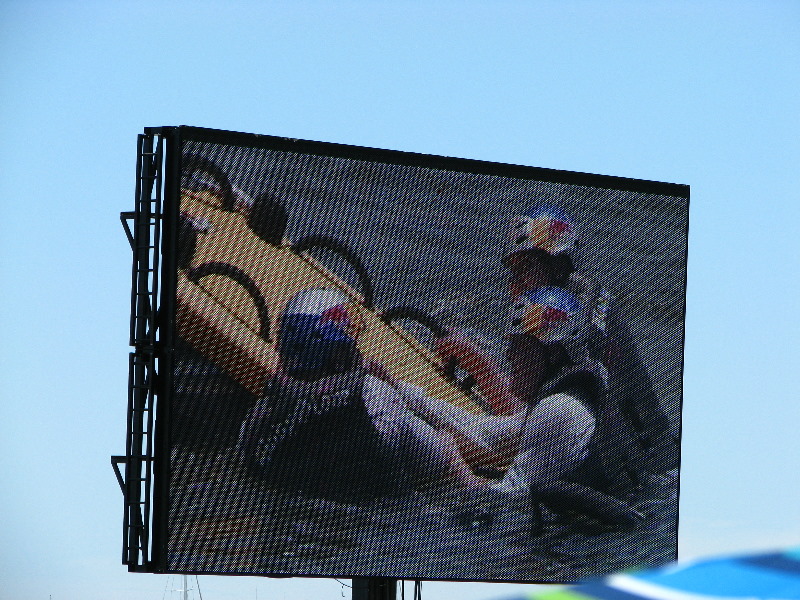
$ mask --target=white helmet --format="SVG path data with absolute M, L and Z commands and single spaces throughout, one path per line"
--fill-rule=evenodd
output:
M 512 308 L 512 325 L 516 333 L 524 333 L 533 335 L 545 343 L 559 342 L 576 335 L 582 327 L 586 318 L 585 306 L 576 295 L 562 288 L 554 286 L 543 286 L 525 292 L 519 296 Z
M 573 248 L 577 240 L 577 232 L 573 221 L 563 210 L 555 206 L 543 204 L 535 207 L 526 213 L 513 218 L 511 224 L 508 237 L 510 243 L 508 251 L 505 256 L 505 261 L 513 254 L 520 251 L 537 250 L 543 251 L 552 256 L 561 254 Z

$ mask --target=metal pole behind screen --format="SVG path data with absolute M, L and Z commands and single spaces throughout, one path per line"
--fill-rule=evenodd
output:
M 397 596 L 397 580 L 390 578 L 369 577 L 367 578 L 356 578 L 352 579 L 352 600 L 396 600 Z

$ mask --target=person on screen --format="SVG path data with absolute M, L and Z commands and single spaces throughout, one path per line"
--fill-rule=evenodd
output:
M 459 482 L 471 474 L 448 434 L 434 427 L 407 408 L 405 395 L 380 365 L 366 363 L 355 344 L 360 328 L 352 302 L 346 295 L 336 289 L 314 288 L 299 292 L 291 300 L 281 318 L 278 343 L 279 369 L 267 386 L 265 394 L 250 411 L 241 427 L 237 449 L 239 456 L 254 473 L 276 483 L 330 497 L 400 493 L 441 482 Z
M 491 508 L 484 517 L 491 520 L 491 512 L 503 507 L 510 496 L 529 495 L 535 506 L 541 502 L 557 511 L 573 511 L 590 516 L 608 526 L 634 526 L 642 516 L 625 502 L 588 486 L 573 476 L 582 468 L 601 436 L 597 430 L 604 423 L 597 418 L 597 408 L 606 376 L 602 364 L 570 365 L 560 344 L 580 327 L 585 315 L 585 308 L 575 294 L 555 286 L 543 286 L 522 294 L 514 308 L 513 320 L 515 329 L 508 337 L 507 351 L 510 373 L 502 378 L 495 377 L 493 385 L 506 396 L 503 415 L 479 414 L 426 395 L 422 389 L 405 384 L 408 408 L 442 431 L 448 433 L 471 471 L 459 480 L 459 484 L 482 495 Z M 485 468 L 487 457 L 492 455 L 495 468 Z M 450 344 L 470 343 L 451 336 Z
M 656 398 L 646 372 L 637 357 L 624 327 L 610 309 L 611 295 L 589 277 L 576 271 L 572 256 L 577 245 L 576 227 L 571 218 L 558 207 L 540 205 L 512 220 L 509 235 L 510 246 L 502 261 L 509 271 L 509 290 L 517 312 L 523 308 L 530 294 L 541 287 L 560 286 L 576 296 L 576 300 L 585 306 L 580 327 L 571 335 L 557 341 L 545 340 L 548 365 L 541 375 L 545 381 L 569 372 L 583 371 L 592 374 L 591 394 L 583 393 L 599 426 L 589 450 L 589 457 L 571 477 L 595 488 L 621 496 L 632 491 L 643 478 L 635 469 L 662 472 L 675 465 L 677 447 L 668 443 L 669 424 Z M 509 388 L 506 374 L 470 337 L 455 331 L 438 341 L 437 351 L 445 362 L 454 360 L 472 376 L 491 410 L 499 415 L 515 414 L 525 410 L 525 402 Z M 515 364 L 540 361 L 537 351 L 528 356 L 523 352 L 512 352 L 511 369 L 518 368 Z
M 670 423 L 655 393 L 649 376 L 639 356 L 626 324 L 614 306 L 613 296 L 589 275 L 576 269 L 572 256 L 579 252 L 577 227 L 573 219 L 558 207 L 542 204 L 513 219 L 508 237 L 509 246 L 502 263 L 508 268 L 510 277 L 509 285 L 512 298 L 541 285 L 560 285 L 577 294 L 588 307 L 586 327 L 566 345 L 570 359 L 577 364 L 590 360 L 601 363 L 610 371 L 606 386 L 606 406 L 599 415 L 608 422 L 606 429 L 616 433 L 613 443 L 621 455 L 615 460 L 617 477 L 624 477 L 620 472 L 623 462 L 636 463 L 636 468 L 660 474 L 677 466 L 678 451 L 677 440 L 670 432 Z
M 454 437 L 467 464 L 476 464 L 472 455 L 484 450 L 496 453 L 495 463 L 511 465 L 499 480 L 505 489 L 524 488 L 533 483 L 556 480 L 577 469 L 586 456 L 596 428 L 596 420 L 592 407 L 605 375 L 601 365 L 567 368 L 564 353 L 559 344 L 579 326 L 585 308 L 574 294 L 555 286 L 543 286 L 521 295 L 514 309 L 513 321 L 515 329 L 508 337 L 507 357 L 511 373 L 503 374 L 496 370 L 478 353 L 470 354 L 468 367 L 476 374 L 477 383 L 484 391 L 491 386 L 494 404 L 501 409 L 501 414 L 478 415 L 449 403 L 436 400 L 418 392 L 408 402 L 409 406 L 428 421 Z M 468 339 L 454 334 L 438 346 L 447 355 L 466 355 L 472 348 Z M 485 476 L 497 478 L 501 473 L 484 472 Z

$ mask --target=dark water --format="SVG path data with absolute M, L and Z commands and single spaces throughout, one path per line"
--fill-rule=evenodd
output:
M 645 379 L 671 423 L 671 436 L 679 437 L 687 206 L 677 198 L 466 173 L 453 173 L 321 157 L 304 158 L 303 171 L 291 170 L 287 155 L 260 150 L 258 167 L 244 168 L 244 152 L 227 149 L 216 155 L 236 185 L 254 196 L 269 190 L 290 208 L 289 238 L 321 233 L 345 241 L 364 262 L 373 279 L 379 309 L 408 304 L 435 314 L 448 325 L 468 329 L 497 345 L 507 328 L 508 292 L 500 259 L 505 249 L 505 228 L 511 217 L 538 202 L 556 203 L 567 210 L 579 224 L 581 242 L 577 266 L 609 289 L 624 320 Z M 351 503 L 308 497 L 252 478 L 232 457 L 231 444 L 249 399 L 220 385 L 196 401 L 240 406 L 225 415 L 227 434 L 212 444 L 180 444 L 172 450 L 169 569 L 188 571 L 357 576 L 513 581 L 564 581 L 633 566 L 659 564 L 674 558 L 677 535 L 677 470 L 649 477 L 626 499 L 646 518 L 635 528 L 604 530 L 599 524 L 579 515 L 557 515 L 545 507 L 542 514 L 543 529 L 532 534 L 530 501 L 524 496 L 506 498 L 504 502 L 479 497 L 467 502 L 437 489 Z M 346 264 L 333 257 L 329 264 L 357 286 Z M 489 516 L 471 520 L 471 514 Z
M 532 531 L 531 507 L 525 495 L 509 497 L 501 504 L 487 498 L 481 504 L 483 520 L 465 518 L 463 502 L 438 491 L 418 492 L 350 504 L 307 496 L 271 487 L 246 474 L 227 454 L 194 454 L 175 452 L 172 507 L 171 569 L 207 572 L 358 576 L 513 581 L 566 581 L 635 566 L 660 564 L 673 559 L 676 516 L 676 472 L 650 477 L 633 505 L 645 516 L 640 526 L 604 530 L 600 523 L 573 515 L 559 515 L 543 507 L 543 530 Z

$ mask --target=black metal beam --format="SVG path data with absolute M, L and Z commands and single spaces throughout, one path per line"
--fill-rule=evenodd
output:
M 397 579 L 372 577 L 366 578 L 356 578 L 352 579 L 352 600 L 396 600 L 397 594 Z

